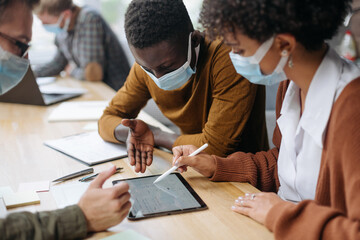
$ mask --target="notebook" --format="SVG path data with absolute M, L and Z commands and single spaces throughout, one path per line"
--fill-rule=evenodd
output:
M 27 72 L 21 82 L 12 89 L 6 93 L 0 96 L 0 102 L 15 103 L 45 106 L 53 104 L 62 101 L 77 97 L 83 94 L 85 92 L 78 93 L 80 92 L 72 93 L 58 94 L 50 93 L 52 94 L 46 93 L 41 92 L 30 66 Z
M 53 140 L 45 141 L 44 144 L 49 147 L 61 152 L 69 156 L 90 166 L 101 163 L 121 158 L 127 157 L 127 152 L 125 144 L 117 144 L 104 141 L 95 130 L 94 132 L 88 132 Z

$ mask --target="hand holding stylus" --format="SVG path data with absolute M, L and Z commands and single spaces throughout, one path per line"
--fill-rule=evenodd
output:
M 188 166 L 192 167 L 195 170 L 201 174 L 207 177 L 211 177 L 214 175 L 216 167 L 216 162 L 214 157 L 206 153 L 202 152 L 197 155 L 194 157 L 190 157 L 190 154 L 196 150 L 196 147 L 192 145 L 181 145 L 183 146 L 178 146 L 172 149 L 174 156 L 173 164 L 174 166 L 178 166 L 178 171 L 182 172 L 186 172 Z
M 156 179 L 154 182 L 155 183 L 159 182 L 160 181 L 177 169 L 180 165 L 176 164 L 174 165 L 176 166 L 174 166 L 167 171 Z M 208 145 L 206 142 L 205 144 L 196 150 L 191 153 L 188 157 L 191 157 L 196 155 L 208 147 Z

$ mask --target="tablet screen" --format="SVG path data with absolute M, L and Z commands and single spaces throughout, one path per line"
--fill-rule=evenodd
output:
M 133 220 L 163 215 L 168 215 L 178 213 L 207 209 L 206 205 L 186 181 L 179 173 L 173 173 L 161 181 L 155 184 L 153 183 L 159 175 L 114 181 L 113 185 L 121 181 L 125 181 L 129 184 L 132 202 L 132 206 L 128 218 Z

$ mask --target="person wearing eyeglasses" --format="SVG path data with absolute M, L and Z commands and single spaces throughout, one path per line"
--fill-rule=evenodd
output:
M 9 44 L 7 44 L 9 49 L 12 49 L 12 53 L 13 52 L 22 57 L 26 57 L 30 46 L 27 42 L 29 41 L 25 39 L 21 41 L 14 38 L 1 32 L 0 33 L 0 38 L 2 38 L 8 41 Z M 22 41 L 27 41 L 25 42 Z M 5 43 L 4 44 L 5 46 Z
M 107 171 L 100 173 L 98 177 L 92 182 L 77 204 L 59 210 L 38 212 L 37 213 L 23 212 L 11 213 L 4 219 L 0 219 L 0 240 L 6 239 L 74 239 L 85 238 L 88 232 L 102 231 L 121 222 L 126 216 L 131 206 L 130 200 L 130 195 L 128 191 L 129 187 L 126 183 L 117 185 L 111 188 L 103 189 L 102 187 L 105 181 L 116 171 L 115 166 Z M 0 0 L 0 95 L 9 91 L 21 81 L 26 72 L 29 67 L 29 60 L 25 58 L 28 46 L 32 36 L 32 8 L 39 0 Z M 1 156 L 2 159 L 8 156 Z
M 110 27 L 98 12 L 86 6 L 81 8 L 75 5 L 72 0 L 41 0 L 39 5 L 34 10 L 34 12 L 42 22 L 45 29 L 50 32 L 56 34 L 55 41 L 57 48 L 57 52 L 53 59 L 49 62 L 35 67 L 34 72 L 37 77 L 44 77 L 58 75 L 61 71 L 65 70 L 67 74 L 77 79 L 95 82 L 100 81 L 104 82 L 115 90 L 123 86 L 130 69 L 129 63 L 117 37 Z

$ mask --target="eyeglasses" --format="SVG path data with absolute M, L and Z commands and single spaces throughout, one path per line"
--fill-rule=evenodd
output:
M 30 45 L 15 39 L 7 35 L 0 32 L 0 36 L 4 38 L 5 39 L 6 39 L 11 42 L 19 48 L 21 52 L 20 55 L 22 57 L 26 56 L 26 55 L 28 52 Z

